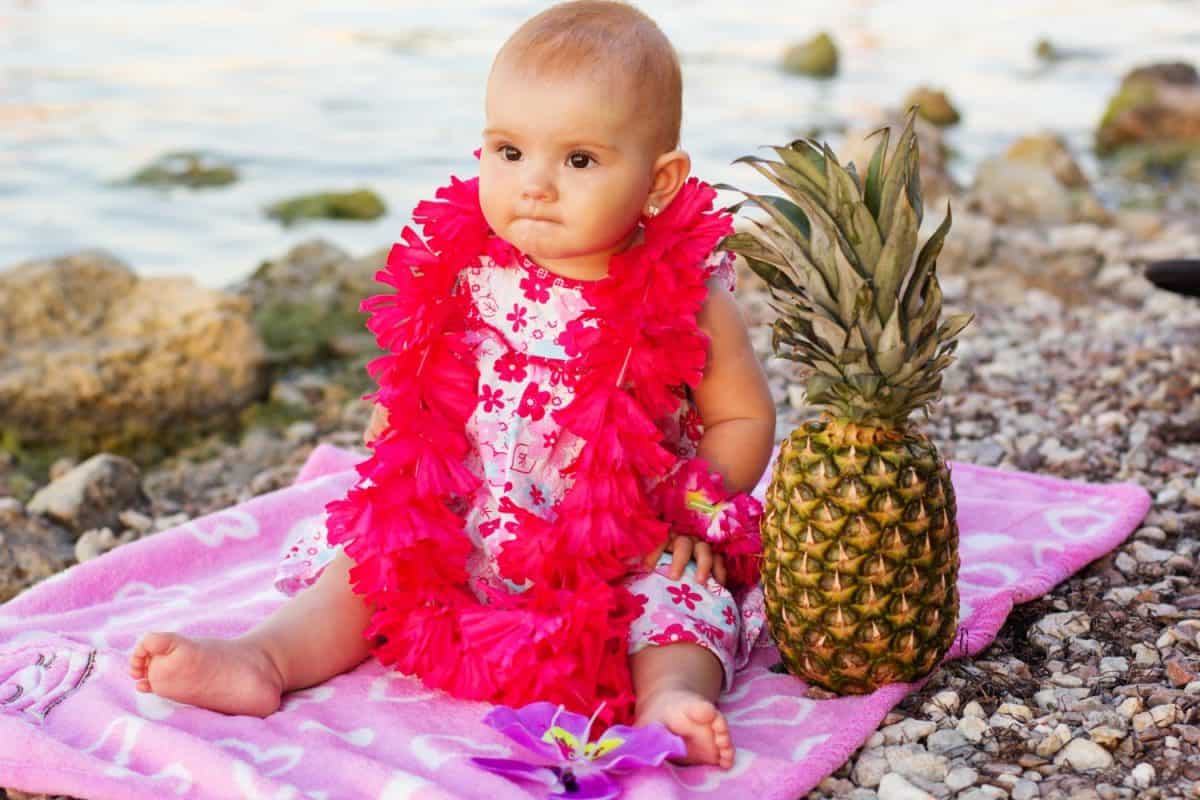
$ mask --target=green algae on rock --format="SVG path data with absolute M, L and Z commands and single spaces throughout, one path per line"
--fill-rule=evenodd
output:
M 288 199 L 273 204 L 266 209 L 266 214 L 287 226 L 304 219 L 326 219 L 368 221 L 376 219 L 386 213 L 386 207 L 379 195 L 368 189 L 358 189 L 347 192 L 320 192 Z
M 1129 146 L 1147 146 L 1183 142 L 1200 142 L 1200 76 L 1194 66 L 1184 63 L 1166 63 L 1137 68 L 1126 75 L 1117 91 L 1108 103 L 1095 135 L 1095 146 L 1098 155 L 1107 156 Z
M 821 78 L 833 77 L 838 72 L 839 55 L 838 50 L 831 36 L 824 31 L 809 40 L 792 46 L 785 51 L 782 62 L 783 70 L 789 73 Z
M 132 175 L 127 182 L 131 184 L 158 187 L 180 186 L 193 189 L 218 187 L 228 185 L 238 180 L 238 174 L 235 167 L 209 154 L 198 151 L 175 151 L 164 154 Z

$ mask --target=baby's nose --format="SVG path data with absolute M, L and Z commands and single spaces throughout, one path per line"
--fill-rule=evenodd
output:
M 554 186 L 552 178 L 548 170 L 532 165 L 525 173 L 522 188 L 523 195 L 526 199 L 543 201 L 554 199 Z

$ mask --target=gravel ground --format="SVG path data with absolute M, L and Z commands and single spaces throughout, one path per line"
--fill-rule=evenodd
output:
M 1200 798 L 1200 569 L 1195 565 L 1200 536 L 1200 303 L 1155 290 L 1139 273 L 1146 260 L 1200 256 L 1200 223 L 1134 212 L 1120 215 L 1114 227 L 1079 225 L 1049 229 L 997 226 L 982 217 L 960 216 L 939 265 L 949 310 L 975 312 L 945 382 L 945 398 L 932 412 L 929 430 L 948 458 L 1081 480 L 1136 482 L 1155 496 L 1151 513 L 1125 544 L 1036 601 L 1016 607 L 993 645 L 973 660 L 952 662 L 897 708 L 861 750 L 807 797 L 897 800 L 901 798 Z M 109 538 L 118 543 L 289 484 L 316 442 L 357 446 L 368 409 L 326 388 L 317 374 L 288 376 L 312 401 L 314 417 L 280 430 L 253 430 L 235 444 L 215 438 L 145 472 L 146 518 L 126 515 L 133 526 Z M 807 416 L 796 366 L 768 356 L 770 314 L 760 284 L 747 275 L 739 292 L 778 401 L 781 435 Z

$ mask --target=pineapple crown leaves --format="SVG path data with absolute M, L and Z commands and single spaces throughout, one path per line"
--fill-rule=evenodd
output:
M 851 163 L 843 166 L 826 144 L 804 139 L 772 149 L 779 161 L 748 155 L 734 162 L 749 164 L 783 194 L 761 195 L 724 185 L 746 197 L 730 211 L 749 206 L 765 213 L 766 219 L 745 218 L 745 229 L 724 239 L 722 247 L 742 256 L 771 289 L 771 305 L 780 316 L 774 326 L 773 346 L 777 354 L 803 363 L 814 369 L 807 388 L 809 402 L 858 421 L 900 425 L 915 409 L 925 409 L 940 393 L 942 371 L 952 360 L 957 336 L 971 319 L 969 314 L 955 315 L 940 323 L 942 295 L 936 276 L 936 261 L 952 222 L 949 206 L 942 222 L 917 253 L 918 235 L 923 213 L 914 107 L 889 158 L 890 130 L 884 127 L 870 135 L 880 137 L 863 178 Z

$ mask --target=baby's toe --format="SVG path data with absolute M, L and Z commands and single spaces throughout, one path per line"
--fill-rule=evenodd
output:
M 177 638 L 174 634 L 162 633 L 150 633 L 143 636 L 135 646 L 134 657 L 146 658 L 168 654 L 175 646 Z

